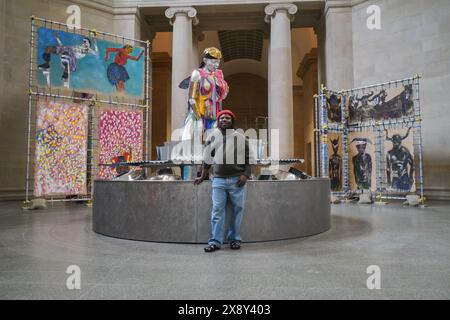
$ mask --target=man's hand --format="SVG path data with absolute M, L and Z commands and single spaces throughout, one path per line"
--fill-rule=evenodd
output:
M 243 187 L 246 183 L 248 178 L 246 178 L 248 177 L 244 175 L 240 175 L 239 180 L 238 180 L 236 185 L 239 187 Z
M 194 180 L 194 185 L 198 185 L 202 183 L 203 182 L 205 178 L 202 176 L 197 178 Z

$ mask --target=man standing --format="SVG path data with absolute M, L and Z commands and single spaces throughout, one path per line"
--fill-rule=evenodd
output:
M 230 199 L 233 210 L 227 239 L 230 245 L 230 248 L 235 250 L 240 249 L 241 241 L 240 228 L 244 212 L 246 197 L 246 183 L 251 173 L 250 164 L 250 152 L 248 141 L 245 136 L 234 130 L 236 118 L 234 114 L 229 110 L 223 110 L 217 114 L 218 129 L 211 136 L 207 138 L 205 145 L 204 160 L 201 176 L 194 181 L 195 186 L 201 183 L 207 176 L 209 168 L 213 165 L 212 198 L 211 227 L 211 236 L 208 242 L 208 246 L 204 248 L 204 252 L 211 252 L 219 250 L 224 240 L 226 208 L 227 199 Z

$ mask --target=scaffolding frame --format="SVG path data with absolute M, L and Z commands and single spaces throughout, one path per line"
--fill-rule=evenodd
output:
M 47 19 L 31 16 L 31 29 L 29 49 L 28 94 L 28 116 L 25 195 L 25 205 L 30 204 L 30 182 L 35 179 L 31 172 L 31 166 L 35 156 L 35 148 L 32 134 L 36 134 L 35 107 L 38 99 L 50 99 L 56 101 L 84 102 L 88 107 L 88 125 L 86 164 L 86 194 L 73 195 L 73 198 L 67 199 L 65 195 L 57 196 L 43 196 L 48 202 L 92 201 L 93 191 L 93 182 L 95 178 L 96 166 L 94 162 L 96 147 L 96 142 L 95 134 L 98 123 L 97 113 L 99 104 L 103 104 L 116 107 L 143 108 L 143 129 L 142 154 L 143 160 L 148 160 L 149 155 L 150 133 L 149 135 L 152 108 L 151 107 L 151 65 L 150 52 L 151 46 L 150 41 L 144 41 L 114 34 L 85 28 L 71 28 L 66 24 Z M 110 41 L 116 43 L 131 44 L 144 50 L 144 84 L 143 97 L 122 97 L 95 92 L 88 92 L 89 98 L 75 96 L 76 93 L 86 93 L 76 91 L 71 88 L 56 88 L 49 86 L 42 87 L 38 85 L 36 77 L 38 64 L 38 59 L 34 56 L 37 49 L 37 29 L 42 27 L 57 31 L 63 31 L 92 38 Z
M 415 192 L 419 194 L 421 205 L 425 203 L 423 175 L 423 147 L 421 127 L 420 82 L 421 77 L 417 74 L 412 77 L 375 84 L 346 90 L 336 91 L 331 90 L 322 85 L 319 94 L 315 95 L 315 113 L 316 117 L 315 128 L 318 144 L 316 151 L 316 160 L 317 176 L 328 177 L 328 133 L 339 133 L 342 137 L 342 191 L 332 191 L 333 195 L 348 198 L 352 192 L 349 186 L 349 167 L 348 148 L 349 144 L 348 140 L 350 132 L 374 132 L 375 138 L 375 151 L 376 189 L 375 193 L 377 201 L 384 199 L 395 199 L 402 200 L 406 199 L 406 195 L 401 192 L 388 190 L 385 177 L 386 167 L 383 133 L 384 129 L 401 129 L 411 127 L 413 131 L 414 163 L 414 176 Z M 400 86 L 411 85 L 414 92 L 414 114 L 410 116 L 404 116 L 398 119 L 373 120 L 348 124 L 349 114 L 347 108 L 347 98 L 355 93 L 362 92 L 375 88 L 382 90 Z M 328 121 L 327 94 L 335 94 L 341 97 L 341 123 L 333 123 Z

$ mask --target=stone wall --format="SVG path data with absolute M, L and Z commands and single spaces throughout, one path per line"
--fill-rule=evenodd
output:
M 355 87 L 410 77 L 417 73 L 422 75 L 420 94 L 423 123 L 423 138 L 425 194 L 435 198 L 445 198 L 450 199 L 450 142 L 448 129 L 450 121 L 450 115 L 446 95 L 450 86 L 450 0 L 405 0 L 399 1 L 380 0 L 361 3 L 352 7 L 353 76 Z M 367 15 L 366 10 L 370 4 L 378 5 L 381 10 L 381 30 L 369 30 L 366 26 Z M 343 86 L 336 84 L 336 90 Z

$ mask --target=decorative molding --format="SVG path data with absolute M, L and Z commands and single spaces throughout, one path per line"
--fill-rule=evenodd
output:
M 197 17 L 197 11 L 195 8 L 191 7 L 171 7 L 167 9 L 166 8 L 165 15 L 168 19 L 169 17 L 169 22 L 172 26 L 175 20 L 177 15 L 186 15 L 187 17 L 192 19 L 193 25 L 198 25 L 199 21 Z
M 291 3 L 279 3 L 275 4 L 270 4 L 266 6 L 264 11 L 266 15 L 264 19 L 266 23 L 269 23 L 271 17 L 275 16 L 277 11 L 286 11 L 290 17 L 291 21 L 293 21 L 294 16 L 297 12 L 298 10 L 297 6 Z
M 310 67 L 314 65 L 314 64 L 317 65 L 318 57 L 317 52 L 317 48 L 312 48 L 310 52 L 304 55 L 304 56 L 302 60 L 299 65 L 296 75 L 302 79 L 303 79 L 305 75 L 310 68 Z
M 208 6 L 231 5 L 259 5 L 277 3 L 277 2 L 282 3 L 288 2 L 299 3 L 303 7 L 313 8 L 317 8 L 321 6 L 325 3 L 325 0 L 255 0 L 111 0 L 114 4 L 115 7 L 126 6 L 151 7 L 185 6 Z

